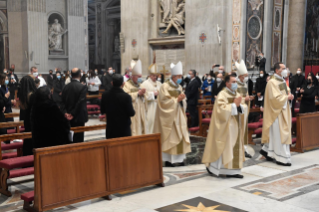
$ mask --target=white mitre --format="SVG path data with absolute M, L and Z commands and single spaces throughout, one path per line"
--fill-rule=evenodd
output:
M 248 74 L 248 72 L 244 61 L 242 59 L 240 63 L 235 62 L 235 65 L 237 69 L 237 75 L 239 76 L 243 75 Z
M 153 65 L 150 65 L 148 69 L 150 75 L 151 74 L 158 74 L 156 66 L 156 64 L 151 64 Z
M 141 60 L 138 60 L 136 63 L 134 60 L 135 64 L 133 63 L 131 61 L 132 75 L 142 75 L 142 65 Z M 133 64 L 133 68 L 132 65 L 132 63 Z
M 176 65 L 172 63 L 171 64 L 170 66 L 171 70 L 171 75 L 174 76 L 179 75 L 183 75 L 183 66 L 181 62 L 178 62 Z

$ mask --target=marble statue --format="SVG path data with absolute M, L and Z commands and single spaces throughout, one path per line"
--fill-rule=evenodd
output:
M 169 30 L 173 27 L 177 30 L 179 36 L 180 35 L 185 34 L 185 30 L 184 30 L 183 26 L 185 22 L 185 0 L 160 0 L 160 4 L 163 15 L 162 22 L 162 24 L 165 24 L 166 29 L 161 33 L 166 34 L 167 34 Z
M 63 50 L 62 43 L 62 35 L 64 35 L 67 31 L 68 30 L 64 30 L 61 25 L 57 19 L 55 19 L 53 24 L 49 27 L 49 50 L 61 51 Z
M 217 23 L 217 31 L 218 41 L 221 46 L 221 34 L 222 30 Z

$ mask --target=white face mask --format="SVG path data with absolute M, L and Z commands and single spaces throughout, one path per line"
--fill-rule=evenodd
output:
M 39 76 L 38 75 L 38 72 L 34 72 L 33 75 L 35 77 Z
M 317 75 L 316 78 L 319 79 L 319 75 Z
M 263 78 L 264 74 L 260 74 L 260 77 Z
M 113 70 L 109 70 L 108 72 L 109 74 L 113 74 Z
M 244 79 L 244 83 L 247 83 L 249 79 L 250 78 L 246 77 Z
M 297 74 L 301 74 L 301 70 L 300 72 L 298 69 Z
M 212 78 L 211 77 L 207 77 L 207 80 L 210 81 L 211 81 Z
M 217 71 L 220 73 L 223 73 L 223 71 L 221 70 Z
M 161 82 L 161 78 L 158 78 L 157 81 Z
M 83 73 L 81 73 L 81 76 L 83 76 Z
M 221 82 L 223 80 L 221 78 L 217 78 L 216 80 L 217 82 Z
M 284 78 L 286 78 L 288 75 L 288 71 L 289 70 L 285 69 L 281 72 L 281 76 Z

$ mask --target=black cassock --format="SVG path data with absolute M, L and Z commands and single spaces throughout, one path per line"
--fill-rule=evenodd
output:
M 304 86 L 303 89 L 304 89 L 304 93 L 300 94 L 302 95 L 301 103 L 300 104 L 300 109 L 299 113 L 308 113 L 315 112 L 316 110 L 315 101 L 315 97 L 317 94 L 318 88 L 315 86 L 313 86 L 309 88 L 306 86 Z

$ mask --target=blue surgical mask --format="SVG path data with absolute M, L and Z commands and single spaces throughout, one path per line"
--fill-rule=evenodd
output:
M 180 77 L 177 81 L 177 84 L 181 84 L 182 83 L 182 79 Z
M 60 74 L 58 77 L 57 75 L 57 79 L 61 79 L 61 78 Z
M 5 84 L 8 85 L 9 84 L 9 80 L 5 80 Z
M 138 78 L 137 82 L 140 83 L 144 82 L 143 81 L 143 79 L 142 78 Z
M 238 85 L 237 83 L 232 83 L 231 89 L 234 91 L 237 91 Z
M 191 77 L 188 73 L 187 78 L 189 78 L 190 80 Z

